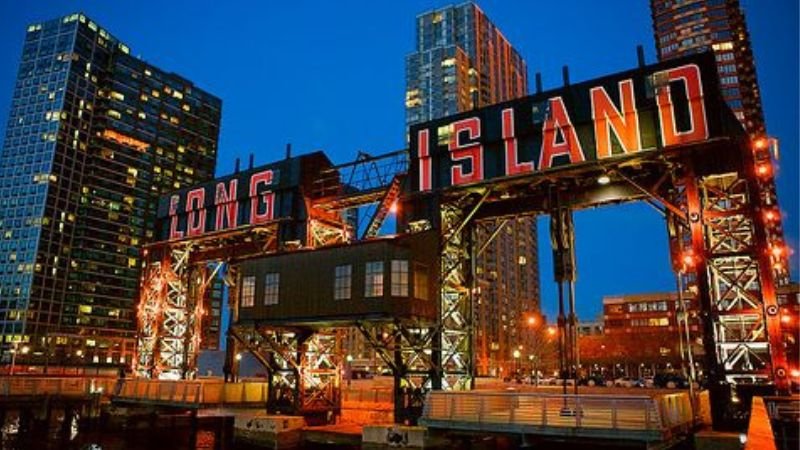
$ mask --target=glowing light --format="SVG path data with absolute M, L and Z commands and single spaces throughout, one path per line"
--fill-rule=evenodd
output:
M 352 362 L 354 358 L 353 357 L 352 355 L 348 354 L 346 357 L 347 362 L 350 363 Z
M 769 175 L 770 171 L 770 169 L 769 165 L 765 163 L 766 164 L 761 164 L 757 166 L 756 171 L 756 173 L 760 176 L 765 176 Z
M 791 323 L 792 319 L 790 315 L 786 314 L 782 314 L 784 315 L 781 315 L 781 321 L 783 324 L 787 324 Z
M 764 213 L 764 217 L 766 221 L 770 221 L 770 222 L 775 220 L 780 216 L 773 210 L 768 210 Z
M 520 351 L 515 349 L 513 353 L 514 358 L 516 359 L 520 358 L 521 354 Z
M 597 180 L 598 184 L 602 185 L 606 185 L 610 183 L 611 180 L 609 176 L 605 174 L 599 176 Z
M 242 354 L 241 353 L 237 353 L 235 356 L 236 361 L 241 361 L 242 357 Z
M 753 144 L 755 148 L 755 149 L 760 150 L 766 149 L 768 145 L 768 141 L 766 138 L 762 137 L 757 139 L 756 139 Z
M 796 369 L 792 369 L 790 373 L 791 377 L 796 378 L 800 378 L 800 370 Z
M 30 351 L 30 347 L 28 346 L 23 346 L 20 350 L 20 351 L 22 354 L 26 354 Z
M 390 211 L 392 214 L 396 214 L 398 211 L 398 207 L 397 202 L 393 202 L 391 206 L 390 207 Z
M 527 320 L 527 324 L 530 326 L 534 326 L 536 323 L 536 318 L 533 316 L 529 316 Z
M 778 258 L 782 257 L 784 253 L 784 249 L 783 246 L 779 245 L 773 245 L 771 251 L 772 255 L 776 258 Z
M 548 327 L 547 331 L 548 335 L 553 336 L 555 335 L 557 331 L 556 328 L 551 326 L 552 327 Z

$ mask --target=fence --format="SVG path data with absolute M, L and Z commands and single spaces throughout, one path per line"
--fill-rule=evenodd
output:
M 101 395 L 111 393 L 116 385 L 117 380 L 109 378 L 47 377 L 13 376 L 0 378 L 0 396 L 8 397 L 37 396 L 51 395 L 56 396 L 78 396 Z
M 254 382 L 226 383 L 213 381 L 129 379 L 124 381 L 118 394 L 113 397 L 115 401 L 150 403 L 174 404 L 195 406 L 208 405 L 225 405 L 229 406 L 242 405 L 265 405 L 267 400 L 268 387 L 266 382 Z
M 423 413 L 423 424 L 436 427 L 472 429 L 554 435 L 564 434 L 652 440 L 665 438 L 674 431 L 687 429 L 693 425 L 693 413 L 688 393 L 679 393 L 656 397 L 638 396 L 569 395 L 522 392 L 452 392 L 434 391 L 428 394 Z

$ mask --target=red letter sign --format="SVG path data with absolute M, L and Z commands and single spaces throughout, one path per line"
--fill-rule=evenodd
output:
M 224 183 L 218 183 L 216 187 L 215 203 L 216 207 L 216 213 L 215 230 L 219 231 L 223 229 L 224 219 L 227 219 L 228 228 L 235 228 L 238 224 L 238 205 L 236 196 L 238 181 L 237 179 L 231 179 L 229 185 L 228 192 L 226 193 Z
M 480 138 L 481 134 L 479 118 L 475 117 L 459 121 L 452 124 L 452 133 L 450 137 L 449 147 L 452 161 L 470 160 L 471 170 L 465 173 L 463 164 L 454 165 L 451 169 L 451 185 L 457 185 L 475 182 L 483 180 L 483 149 L 481 145 L 476 143 L 466 143 L 462 142 L 460 137 L 463 131 L 467 131 L 469 140 L 474 140 Z
M 638 115 L 636 107 L 632 80 L 628 79 L 619 82 L 619 92 L 622 111 L 618 110 L 611 100 L 603 87 L 596 87 L 591 89 L 592 115 L 595 133 L 598 159 L 612 157 L 611 132 L 615 134 L 624 154 L 633 153 L 641 150 Z
M 708 139 L 709 133 L 704 108 L 703 93 L 699 67 L 693 64 L 679 67 L 654 74 L 655 78 L 666 73 L 667 83 L 678 80 L 682 81 L 685 87 L 689 104 L 690 122 L 692 127 L 687 131 L 678 131 L 675 118 L 675 111 L 669 83 L 658 90 L 657 101 L 661 128 L 662 144 L 668 146 L 688 143 Z
M 187 220 L 187 236 L 194 236 L 202 234 L 204 232 L 206 220 L 206 211 L 204 207 L 204 202 L 205 188 L 198 188 L 187 192 L 186 211 L 188 213 Z M 199 217 L 195 224 L 195 215 L 200 216 Z
M 542 146 L 539 161 L 539 170 L 545 170 L 552 167 L 554 157 L 561 155 L 569 155 L 570 163 L 574 164 L 584 162 L 585 158 L 575 130 L 572 124 L 561 97 L 550 98 L 549 104 L 550 112 L 543 125 Z M 561 142 L 556 142 L 559 136 L 559 131 L 561 135 Z
M 273 219 L 273 215 L 274 193 L 269 191 L 258 194 L 258 184 L 271 185 L 273 178 L 273 172 L 269 169 L 252 175 L 250 182 L 249 194 L 251 199 L 250 224 L 258 224 L 267 222 Z M 260 213 L 259 212 L 262 201 L 264 204 L 264 211 Z
M 173 195 L 170 199 L 169 213 L 170 217 L 170 231 L 169 240 L 182 238 L 184 234 L 183 231 L 177 230 L 178 223 L 177 208 L 180 198 L 181 197 L 177 195 Z
M 427 191 L 432 189 L 432 179 L 431 160 L 429 148 L 429 132 L 428 128 L 423 130 L 419 130 L 417 142 L 419 166 L 419 191 Z
M 532 172 L 533 170 L 533 162 L 518 162 L 518 151 L 517 140 L 515 136 L 514 123 L 514 112 L 513 108 L 507 108 L 502 111 L 502 136 L 504 144 L 505 154 L 505 171 L 506 175 L 515 175 Z

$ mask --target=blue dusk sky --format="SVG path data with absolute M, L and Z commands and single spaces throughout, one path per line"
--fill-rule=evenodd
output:
M 323 148 L 336 163 L 355 159 L 357 149 L 377 154 L 404 148 L 404 57 L 415 48 L 415 15 L 452 2 L 412 0 L 390 2 L 364 1 L 223 2 L 219 1 L 75 1 L 53 0 L 22 1 L 0 0 L 0 135 L 4 135 L 9 107 L 27 24 L 81 11 L 128 45 L 132 53 L 165 70 L 177 72 L 224 100 L 217 175 L 231 173 L 235 158 L 254 153 L 258 165 L 283 157 L 285 143 L 291 142 L 296 154 Z M 636 67 L 636 44 L 644 45 L 648 64 L 656 61 L 648 0 L 569 0 L 553 2 L 484 0 L 478 3 L 527 61 L 531 88 L 534 73 L 542 72 L 545 90 L 560 85 L 562 65 L 569 65 L 572 83 Z M 675 285 L 668 258 L 664 219 L 643 203 L 576 212 L 578 273 L 577 294 L 578 311 L 584 321 L 599 314 L 603 295 L 671 290 Z M 795 279 L 798 269 L 798 4 L 797 0 L 742 0 L 753 44 L 768 129 L 782 144 L 777 178 L 787 240 L 794 252 L 792 269 Z M 540 219 L 540 261 L 543 311 L 554 319 L 556 301 L 546 220 Z

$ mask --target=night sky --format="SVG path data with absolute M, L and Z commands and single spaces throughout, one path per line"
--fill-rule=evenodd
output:
M 255 152 L 257 165 L 282 158 L 286 142 L 291 142 L 296 154 L 324 148 L 336 163 L 354 159 L 358 149 L 377 154 L 404 148 L 404 57 L 414 49 L 415 15 L 451 3 L 443 1 L 297 1 L 291 2 L 149 1 L 124 2 L 98 1 L 0 1 L 0 135 L 4 135 L 11 96 L 27 24 L 81 11 L 128 45 L 134 54 L 165 70 L 179 73 L 224 100 L 217 175 L 231 173 L 234 159 Z M 562 65 L 569 65 L 572 83 L 636 67 L 636 44 L 644 45 L 648 63 L 656 61 L 648 0 L 615 0 L 515 1 L 485 0 L 478 3 L 527 61 L 531 88 L 535 72 L 542 72 L 545 90 L 560 85 Z M 602 295 L 672 290 L 676 284 L 669 267 L 665 226 L 661 215 L 642 203 L 576 212 L 579 280 L 577 286 L 578 313 L 588 320 L 600 313 Z M 779 193 L 789 247 L 798 250 L 798 0 L 744 0 L 744 6 L 754 48 L 768 131 L 781 141 L 781 159 L 778 171 Z M 556 304 L 547 230 L 540 232 L 543 311 L 553 318 Z M 792 263 L 793 278 L 797 280 L 797 252 Z

